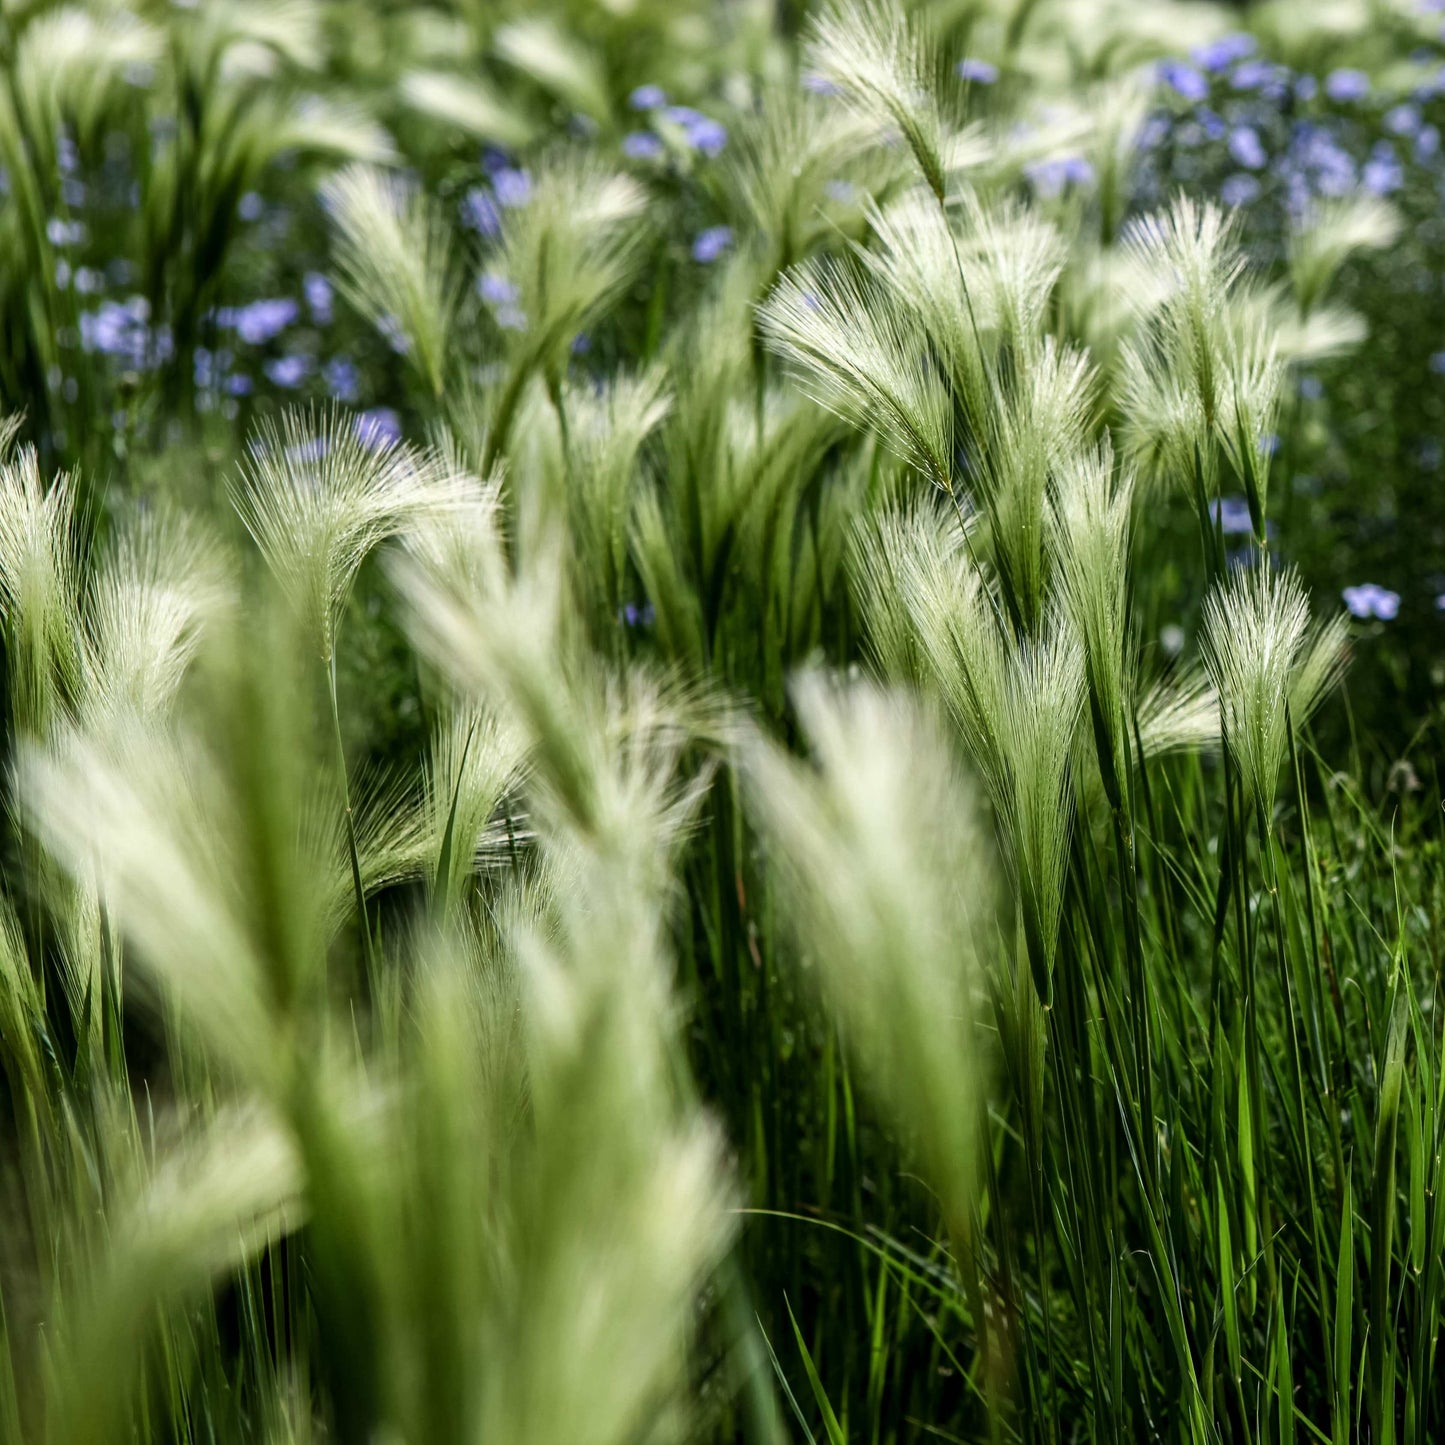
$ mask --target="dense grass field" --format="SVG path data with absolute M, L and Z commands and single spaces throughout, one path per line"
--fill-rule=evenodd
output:
M 1445 680 L 1445 12 L 1426 0 L 435 0 L 0 0 L 0 739 L 0 1444 L 652 1445 L 656 1442 L 1429 1442 L 1445 1436 L 1445 790 L 1439 765 Z

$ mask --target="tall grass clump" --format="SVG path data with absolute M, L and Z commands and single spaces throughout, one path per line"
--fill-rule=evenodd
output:
M 1403 753 L 1361 724 L 1400 692 L 1347 692 L 1350 655 L 1381 690 L 1394 635 L 1438 617 L 1437 584 L 1340 583 L 1324 555 L 1377 558 L 1400 525 L 1433 547 L 1430 516 L 1396 508 L 1351 459 L 1385 443 L 1360 381 L 1384 365 L 1373 330 L 1434 293 L 1401 280 L 1424 167 L 1445 123 L 1417 18 L 1276 6 L 885 3 L 386 4 L 70 2 L 0 6 L 0 615 L 4 820 L 0 827 L 0 1443 L 870 1441 L 1428 1442 L 1445 1430 L 1438 1351 L 1445 1288 L 1440 829 L 1432 711 L 1402 716 Z M 1434 404 L 1424 399 L 1391 445 L 1428 452 Z

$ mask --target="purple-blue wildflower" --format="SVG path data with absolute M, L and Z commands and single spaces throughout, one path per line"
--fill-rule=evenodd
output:
M 1210 503 L 1210 514 L 1224 535 L 1250 535 L 1253 531 L 1253 524 L 1246 498 L 1238 495 L 1223 496 Z
M 1260 182 L 1252 175 L 1242 172 L 1237 172 L 1227 177 L 1221 185 L 1220 192 L 1221 199 L 1229 206 L 1248 206 L 1258 198 L 1261 190 Z
M 1400 603 L 1400 594 L 1373 583 L 1364 583 L 1342 589 L 1342 597 L 1349 613 L 1358 619 L 1374 618 L 1387 621 L 1392 620 L 1397 616 Z
M 1024 167 L 1025 173 L 1040 197 L 1055 198 L 1071 185 L 1086 185 L 1092 182 L 1094 175 L 1093 166 L 1082 156 L 1068 156 L 1038 160 Z
M 1205 70 L 1218 72 L 1251 55 L 1258 44 L 1253 36 L 1244 32 L 1234 32 L 1191 51 L 1191 58 Z
M 320 272 L 307 272 L 303 278 L 303 292 L 313 320 L 319 325 L 326 325 L 331 322 L 333 315 L 333 291 L 329 280 Z
M 495 272 L 487 272 L 480 277 L 477 284 L 479 293 L 483 300 L 494 306 L 503 306 L 514 305 L 519 297 L 518 288 L 509 279 Z
M 1238 91 L 1256 90 L 1274 86 L 1280 80 L 1280 68 L 1268 61 L 1256 58 L 1243 61 L 1231 72 L 1230 81 L 1232 88 Z
M 312 371 L 312 359 L 302 354 L 290 354 L 285 356 L 267 361 L 264 366 L 267 377 L 276 385 L 286 389 L 293 389 L 299 386 Z
M 495 171 L 492 178 L 492 184 L 498 202 L 504 207 L 513 208 L 524 206 L 530 200 L 532 184 L 530 175 L 525 169 L 503 165 Z
M 1157 68 L 1158 78 L 1185 100 L 1196 103 L 1204 100 L 1209 92 L 1208 82 L 1202 73 L 1192 66 L 1182 61 L 1170 59 L 1161 61 Z
M 635 131 L 627 134 L 621 142 L 621 149 L 624 155 L 635 160 L 652 160 L 661 157 L 664 152 L 664 144 L 658 136 L 648 131 Z
M 1361 100 L 1369 95 L 1371 87 L 1370 77 L 1363 71 L 1352 68 L 1340 68 L 1329 73 L 1325 80 L 1325 90 L 1328 97 L 1337 102 L 1349 102 Z
M 1418 106 L 1408 103 L 1402 103 L 1389 109 L 1383 117 L 1383 123 L 1386 130 L 1396 135 L 1413 136 L 1419 131 L 1422 119 Z
M 666 105 L 668 101 L 667 95 L 661 86 L 654 84 L 645 84 L 635 88 L 628 97 L 629 106 L 636 111 L 646 111 L 656 109 Z
M 1238 126 L 1229 134 L 1228 149 L 1235 162 L 1247 169 L 1256 170 L 1262 169 L 1267 162 L 1267 156 L 1257 131 L 1252 126 Z
M 215 319 L 220 326 L 234 329 L 242 341 L 252 345 L 261 345 L 273 339 L 298 319 L 300 312 L 299 304 L 289 297 L 258 300 L 239 307 L 219 308 L 215 314 Z
M 495 238 L 501 231 L 501 217 L 490 188 L 482 185 L 468 191 L 462 202 L 462 213 L 464 222 L 487 238 Z
M 354 433 L 362 445 L 374 450 L 393 445 L 401 439 L 401 420 L 394 408 L 378 407 L 363 412 L 355 418 Z
M 709 157 L 718 155 L 726 145 L 728 137 L 727 129 L 719 122 L 690 107 L 673 105 L 665 108 L 659 113 L 665 121 L 680 128 L 688 146 Z
M 330 394 L 337 400 L 347 404 L 357 402 L 360 394 L 360 377 L 354 362 L 348 357 L 338 356 L 327 363 L 323 371 L 323 378 Z
M 265 210 L 263 197 L 257 192 L 249 191 L 242 195 L 237 205 L 237 213 L 240 219 L 246 222 L 253 222 L 259 219 Z
M 1377 143 L 1363 169 L 1361 179 L 1363 187 L 1375 195 L 1387 195 L 1402 188 L 1405 182 L 1404 169 L 1389 142 L 1382 141 Z
M 956 72 L 963 80 L 984 85 L 993 85 L 999 78 L 999 70 L 997 66 L 985 60 L 970 57 L 959 61 L 955 68 Z
M 733 230 L 724 224 L 705 229 L 696 236 L 691 247 L 692 259 L 703 264 L 709 264 L 720 258 L 733 244 Z

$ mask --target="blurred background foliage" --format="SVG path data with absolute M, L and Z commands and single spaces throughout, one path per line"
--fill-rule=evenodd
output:
M 785 271 L 876 233 L 876 210 L 913 182 L 909 144 L 857 123 L 805 40 L 817 8 L 798 0 L 133 0 L 3 0 L 0 24 L 0 398 L 47 475 L 70 471 L 81 554 L 95 559 L 136 520 L 183 507 L 238 541 L 237 480 L 258 457 L 447 441 L 487 483 L 485 522 L 502 517 L 516 588 L 469 619 L 431 616 L 428 644 L 397 610 L 395 577 L 364 547 L 336 605 L 329 701 L 297 683 L 295 709 L 335 723 L 347 826 L 353 781 L 434 768 L 428 787 L 467 773 L 438 677 L 484 656 L 509 712 L 544 743 L 580 654 L 718 683 L 787 744 L 818 736 L 845 776 L 890 728 L 929 758 L 928 730 L 866 699 L 831 732 L 824 703 L 798 717 L 786 679 L 809 662 L 854 668 L 866 654 L 847 554 L 855 521 L 884 512 L 907 482 L 886 448 L 775 383 L 755 319 Z M 640 749 L 542 756 L 538 876 L 577 885 L 536 950 L 573 973 L 609 1094 L 570 1071 L 568 1015 L 545 1013 L 530 1077 L 474 1056 L 452 1027 L 473 1006 L 444 955 L 412 1016 L 387 993 L 370 941 L 425 896 L 445 916 L 450 847 L 433 828 L 427 867 L 385 859 L 363 880 L 356 834 L 284 856 L 359 902 L 345 935 L 348 985 L 375 1010 L 381 1057 L 353 1092 L 363 1111 L 397 1078 L 420 1080 L 400 1115 L 379 1110 L 375 1150 L 403 1162 L 395 1195 L 327 1132 L 326 1071 L 269 1074 L 234 1040 L 218 1050 L 225 1076 L 257 1069 L 272 1117 L 227 1119 L 225 1180 L 250 1176 L 256 1193 L 185 1219 L 196 1275 L 225 1277 L 214 1306 L 171 1318 L 136 1413 L 138 1439 L 363 1439 L 367 1420 L 404 1421 L 416 1440 L 465 1437 L 449 1409 L 472 1358 L 418 1317 L 439 1301 L 492 1333 L 485 1438 L 557 1441 L 587 1403 L 507 1396 L 508 1371 L 543 1380 L 548 1346 L 523 1328 L 535 1297 L 578 1330 L 561 1341 L 619 1380 L 636 1364 L 573 1310 L 528 1229 L 584 1240 L 596 1190 L 672 1189 L 698 1222 L 671 1293 L 639 1290 L 614 1330 L 702 1325 L 688 1368 L 697 1434 L 772 1440 L 785 1418 L 828 1439 L 1013 1438 L 1031 1425 L 991 1421 L 988 1371 L 953 1354 L 964 1301 L 950 1272 L 970 1225 L 906 1171 L 796 972 L 778 966 L 792 903 L 774 892 L 730 769 L 708 801 L 702 841 L 679 842 L 687 809 L 668 788 L 737 725 L 689 697 L 618 696 L 598 684 L 578 736 L 644 735 Z M 1377 946 L 1406 844 L 1414 888 L 1391 950 L 1438 974 L 1440 732 L 1445 691 L 1445 221 L 1445 15 L 1415 0 L 1280 0 L 1235 6 L 1165 0 L 902 0 L 893 8 L 935 36 L 953 176 L 1058 228 L 1057 281 L 1036 290 L 1049 332 L 1088 342 L 1106 373 L 1119 363 L 1129 301 L 1111 261 L 1127 223 L 1185 191 L 1226 205 L 1250 260 L 1293 304 L 1289 389 L 1270 437 L 1269 552 L 1351 613 L 1352 666 L 1342 696 L 1315 719 L 1308 768 L 1331 830 L 1320 872 L 1363 978 L 1349 1078 L 1372 1107 L 1398 1035 Z M 247 813 L 244 770 L 313 736 L 247 651 L 273 624 L 259 602 L 206 683 L 235 755 L 200 768 L 257 858 L 293 823 L 285 787 Z M 1193 501 L 1178 488 L 1145 493 L 1134 622 L 1147 672 L 1196 651 L 1205 585 Z M 1199 851 L 1176 873 L 1155 858 L 1147 883 L 1161 959 L 1208 957 L 1218 818 L 1201 800 L 1214 760 L 1180 762 L 1163 831 Z M 153 1147 L 140 1088 L 123 1100 L 64 1090 L 65 1108 L 119 1109 L 117 1159 L 89 1157 L 62 1128 L 42 1171 L 60 1196 L 122 1196 Z M 161 1025 L 114 1017 L 116 1078 L 211 1099 L 207 1067 Z M 570 1124 L 490 1192 L 494 1119 L 455 1103 L 457 1077 L 501 1110 L 535 1087 Z M 59 1239 L 32 1196 L 22 1237 L 53 1273 L 6 1292 L 6 1317 L 29 1327 L 68 1260 L 105 1256 L 99 1238 Z M 520 564 L 560 515 L 582 546 L 561 625 Z M 319 1200 L 314 1227 L 260 1255 L 234 1240 L 238 1212 L 279 1237 L 304 1165 L 361 1201 Z M 674 1400 L 639 1366 L 597 1440 L 668 1438 Z M 282 976 L 280 1027 L 296 1060 L 323 1054 L 325 981 Z M 790 882 L 823 919 L 842 910 L 827 877 L 867 880 L 869 830 L 840 831 L 839 851 Z M 509 773 L 477 787 L 491 854 L 527 873 L 530 817 L 514 817 Z M 7 832 L 7 870 L 25 903 L 9 933 L 52 956 L 29 834 Z M 1308 268 L 1293 250 L 1319 206 L 1379 201 L 1365 230 Z M 1176 1372 L 1154 1302 L 1114 1386 L 1121 1395 Z M 568 1185 L 568 1158 L 631 1114 L 617 1173 Z M 1231 557 L 1248 558 L 1256 527 L 1243 492 L 1213 507 Z M 315 1321 L 278 1304 L 314 1269 L 328 1350 L 311 1359 Z M 104 1439 L 105 1400 L 51 1418 L 58 1439 Z M 809 800 L 808 786 L 760 747 L 760 791 Z M 511 919 L 488 918 L 463 951 L 499 967 Z M 34 1428 L 22 1392 L 0 1380 L 0 1414 L 17 1440 Z M 725 1139 L 714 1139 L 686 1085 L 664 1110 L 658 1079 L 693 1076 Z M 481 1163 L 463 1181 L 427 1172 L 455 1139 Z M 665 885 L 622 845 L 633 827 L 675 870 Z M 487 1196 L 485 1248 L 444 1206 Z M 936 1016 L 949 993 L 923 969 L 914 1019 Z M 1281 1325 L 1255 1316 L 1257 1359 L 1274 1369 Z M 1247 1438 L 1253 1413 L 1231 1395 L 1218 1438 Z M 750 1213 L 730 1254 L 726 1176 Z M 57 1058 L 100 1022 L 86 994 Z M 121 1333 L 85 1342 L 89 1360 L 126 1359 Z M 437 1241 L 406 1212 L 419 1200 L 439 1200 Z M 1371 1127 L 1362 1110 L 1343 1124 L 1363 1161 Z M 1094 1325 L 1061 1305 L 1059 1329 L 1079 1343 Z M 25 698 L 11 681 L 8 741 L 23 733 Z M 1044 1370 L 1066 1411 L 1089 1392 Z M 270 877 L 248 878 L 243 902 L 263 914 Z M 1108 946 L 1110 894 L 1085 892 Z M 196 761 L 164 755 L 146 764 L 161 778 Z M 83 1384 L 59 1374 L 48 1388 L 80 1402 Z M 1024 1313 L 1044 1333 L 1051 1308 L 1029 1297 Z M 645 1166 L 657 1137 L 666 1141 L 661 1182 Z M 207 1023 L 212 1047 L 236 1021 L 222 1011 Z M 674 967 L 682 1005 L 658 998 Z M 763 1339 L 775 1362 L 737 1358 Z M 934 805 L 955 783 L 940 763 Z

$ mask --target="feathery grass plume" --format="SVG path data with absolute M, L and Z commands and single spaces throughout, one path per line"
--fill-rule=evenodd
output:
M 1051 478 L 1082 452 L 1092 416 L 1093 378 L 1086 355 L 1047 336 L 1033 358 L 1013 357 L 996 385 L 994 407 L 983 415 L 971 462 L 979 494 L 988 512 L 990 544 L 1003 595 L 1018 625 L 1032 634 L 1043 621 L 1049 556 L 1046 544 L 1046 501 Z
M 505 473 L 500 464 L 485 478 L 476 476 L 463 449 L 450 433 L 441 431 L 434 453 L 443 473 L 457 480 L 462 493 L 453 506 L 430 510 L 412 519 L 400 538 L 401 546 L 428 570 L 462 592 L 482 595 L 500 584 L 507 567 L 503 519 L 503 492 Z
M 28 823 L 83 888 L 93 888 L 154 977 L 180 997 L 212 1052 L 244 1077 L 273 1084 L 280 1075 L 282 1047 L 267 1000 L 264 976 L 227 854 L 240 824 L 210 762 L 176 739 L 134 722 L 110 728 L 103 742 L 70 725 L 55 729 L 48 747 L 30 746 L 18 760 L 18 792 Z
M 947 198 L 943 124 L 934 87 L 934 60 L 908 13 L 880 0 L 833 0 L 811 22 L 805 53 L 806 63 L 815 74 L 839 89 L 845 101 L 884 133 L 900 131 L 924 180 L 940 204 Z
M 391 137 L 369 111 L 358 102 L 338 100 L 315 95 L 303 95 L 268 122 L 266 145 L 257 145 L 255 166 L 289 152 L 334 162 L 348 161 L 370 165 L 394 164 L 400 159 Z M 249 170 L 244 173 L 248 180 L 256 171 Z
M 525 323 L 514 342 L 544 371 L 555 370 L 577 333 L 592 324 L 614 302 L 642 264 L 648 194 L 638 180 L 608 170 L 589 154 L 563 153 L 535 171 L 527 203 L 508 214 L 498 255 L 502 275 L 516 290 L 516 306 Z
M 615 376 L 600 388 L 568 386 L 565 391 L 567 475 L 566 501 L 580 587 L 599 623 L 617 619 L 620 612 L 627 575 L 628 526 L 642 447 L 666 415 L 671 402 L 664 389 L 666 378 L 661 366 L 638 374 Z
M 546 15 L 534 15 L 508 21 L 493 32 L 490 43 L 496 56 L 572 109 L 602 124 L 609 120 L 612 109 L 606 76 L 597 51 Z
M 1331 617 L 1313 624 L 1306 638 L 1302 655 L 1290 681 L 1289 704 L 1291 723 L 1302 726 L 1318 707 L 1325 697 L 1342 679 L 1348 663 L 1349 617 L 1344 613 L 1338 613 Z
M 98 563 L 88 589 L 82 646 L 83 680 L 79 705 L 80 716 L 93 728 L 120 714 L 159 719 L 167 711 L 198 648 L 205 623 L 230 599 L 221 556 L 214 540 L 182 513 L 148 512 L 126 526 Z
M 901 305 L 878 284 L 843 263 L 808 263 L 784 276 L 760 310 L 760 325 L 767 344 L 796 370 L 804 386 L 821 405 L 858 424 L 875 428 L 901 457 L 943 490 L 953 492 L 953 403 L 930 347 L 930 337 L 910 309 Z
M 1171 365 L 1171 360 L 1155 335 L 1127 339 L 1120 350 L 1116 400 L 1123 417 L 1120 429 L 1124 455 L 1131 466 L 1154 488 L 1177 487 L 1195 472 L 1196 459 L 1207 468 L 1215 456 L 1209 444 L 1210 434 L 1198 392 L 1189 375 Z
M 884 516 L 877 528 L 858 531 L 851 566 L 873 647 L 886 666 L 921 670 L 949 713 L 986 786 L 1017 895 L 1034 983 L 1040 999 L 1049 1003 L 1073 807 L 1069 780 L 1070 758 L 1084 700 L 1084 655 L 1057 617 L 1046 618 L 1039 640 L 1015 643 L 1001 632 L 997 604 L 949 531 L 957 532 L 957 520 L 921 508 Z
M 724 174 L 752 231 L 769 249 L 765 272 L 768 280 L 814 250 L 837 226 L 836 207 L 828 214 L 829 187 L 844 177 L 859 175 L 869 183 L 891 157 L 869 149 L 874 134 L 865 120 L 855 114 L 841 115 L 827 100 L 789 82 L 770 85 L 729 146 Z
M 431 848 L 429 867 L 436 911 L 443 920 L 464 897 L 466 882 L 482 859 L 507 841 L 508 829 L 495 834 L 488 830 L 500 803 L 522 778 L 525 766 L 525 743 L 518 731 L 482 708 L 455 707 L 434 732 L 426 778 L 426 807 Z
M 259 1257 L 264 1248 L 294 1227 L 303 1213 L 304 1173 L 292 1139 L 273 1116 L 256 1109 L 234 1107 L 219 1112 L 149 1167 L 138 1162 L 127 1172 L 141 1177 L 116 1182 L 104 1236 L 53 1299 L 53 1357 L 47 1381 L 46 1439 L 57 1445 L 98 1445 L 131 1435 L 133 1401 L 144 1385 L 144 1346 L 162 1322 L 167 1349 L 176 1347 L 171 1334 L 212 1284 Z M 137 1136 L 133 1148 L 138 1157 L 144 1148 Z
M 978 1128 L 988 1074 L 973 1016 L 981 981 L 975 951 L 979 928 L 988 928 L 994 908 L 992 854 L 970 793 L 944 742 L 915 703 L 863 683 L 844 687 L 810 673 L 794 683 L 793 696 L 818 766 L 796 761 L 776 744 L 756 734 L 745 745 L 743 760 L 752 811 L 762 826 L 770 859 L 791 903 L 790 921 L 824 997 L 874 1093 L 915 1147 L 958 1246 L 967 1248 L 973 1236 L 971 1214 L 981 1171 Z
M 1296 573 L 1259 566 L 1240 570 L 1213 591 L 1205 601 L 1203 643 L 1205 663 L 1219 696 L 1223 738 L 1239 769 L 1242 783 L 1263 814 L 1272 804 L 1280 766 L 1288 748 L 1288 728 L 1305 720 L 1292 716 L 1290 704 L 1298 700 L 1306 715 L 1339 673 L 1344 632 L 1339 622 L 1317 634 L 1311 647 L 1308 602 Z
M 1019 647 L 1009 655 L 1005 686 L 1000 690 L 998 713 L 990 729 L 1001 745 L 1002 776 L 989 779 L 996 807 L 1004 821 L 1009 856 L 1018 893 L 1023 931 L 1038 998 L 1047 1008 L 1052 1000 L 1052 975 L 1063 903 L 1064 881 L 1072 823 L 1073 795 L 1069 785 L 1070 758 L 1084 700 L 1084 665 L 1080 646 L 1060 627 L 1043 641 Z M 989 764 L 981 759 L 987 777 Z
M 401 98 L 411 109 L 468 138 L 498 145 L 513 150 L 523 150 L 534 139 L 534 127 L 528 118 L 477 76 L 434 70 L 413 70 L 403 75 L 400 84 Z
M 1153 82 L 1137 71 L 1096 87 L 1086 98 L 1086 105 L 1096 124 L 1083 150 L 1093 167 L 1100 212 L 1100 230 L 1106 244 L 1112 241 L 1129 205 L 1131 173 L 1139 155 L 1139 138 L 1153 101 Z
M 564 1438 L 594 1445 L 622 1445 L 682 1409 L 685 1348 L 700 1288 L 731 1234 L 718 1132 L 674 1083 L 680 1065 L 656 900 L 621 854 L 595 839 L 580 852 L 563 841 L 560 929 L 550 941 L 531 931 L 514 940 L 524 1004 L 528 1092 L 534 1126 L 513 1175 L 508 1287 L 483 1336 L 488 1379 L 479 1436 L 543 1444 Z M 628 834 L 655 848 L 646 811 L 632 814 Z M 559 1350 L 574 1366 L 558 1375 Z
M 1288 241 L 1288 267 L 1290 283 L 1301 315 L 1308 316 L 1330 288 L 1341 267 L 1356 251 L 1388 248 L 1398 237 L 1402 223 L 1398 212 L 1382 199 L 1363 192 L 1356 195 L 1316 201 L 1292 220 Z
M 51 186 L 58 169 L 57 146 L 68 122 L 83 146 L 94 142 L 134 68 L 152 65 L 161 58 L 165 39 L 159 29 L 143 20 L 133 7 L 61 5 L 36 14 L 20 32 L 9 69 L 15 104 L 33 158 L 30 162 L 44 185 Z
M 1056 473 L 1048 521 L 1063 610 L 1082 645 L 1097 753 L 1107 795 L 1115 808 L 1121 805 L 1120 787 L 1127 765 L 1128 704 L 1132 694 L 1131 660 L 1127 648 L 1128 564 L 1133 478 L 1127 471 L 1116 477 L 1111 443 L 1106 436 L 1095 448 L 1067 459 Z
M 879 248 L 855 246 L 856 259 L 886 289 L 888 304 L 906 306 L 930 343 L 930 352 L 939 358 L 968 418 L 980 416 L 991 401 L 991 380 L 984 340 L 1001 326 L 1000 299 L 990 284 L 997 279 L 986 257 L 973 252 L 966 265 L 953 224 L 922 187 L 914 187 L 885 206 L 870 202 L 864 211 Z
M 1213 203 L 1199 204 L 1181 193 L 1167 212 L 1149 215 L 1129 224 L 1123 235 L 1124 249 L 1149 280 L 1140 292 L 1143 303 L 1153 306 L 1151 318 L 1158 330 L 1163 358 L 1169 366 L 1187 376 L 1199 399 L 1206 425 L 1213 429 L 1228 401 L 1220 356 L 1225 350 L 1225 305 L 1246 264 L 1234 240 L 1232 221 Z M 1158 301 L 1160 280 L 1166 283 L 1162 299 Z
M 929 498 L 911 504 L 893 505 L 862 517 L 852 529 L 848 559 L 849 572 L 875 660 L 886 678 L 927 689 L 932 683 L 931 638 L 923 631 L 926 620 L 941 621 L 952 608 L 954 588 L 964 607 L 971 607 L 979 584 L 977 571 L 967 553 L 969 541 L 964 528 Z M 949 591 L 940 608 L 923 608 L 931 593 L 946 581 Z M 975 519 L 968 518 L 966 528 L 971 531 Z
M 244 463 L 242 484 L 235 495 L 236 508 L 276 577 L 309 628 L 320 657 L 329 665 L 334 657 L 336 631 L 351 584 L 368 554 L 384 541 L 441 514 L 449 513 L 477 501 L 474 481 L 450 469 L 439 455 L 418 453 L 404 444 L 363 440 L 343 413 L 287 412 L 278 426 L 266 425 Z
M 357 308 L 381 329 L 394 332 L 404 345 L 408 360 L 435 398 L 440 398 L 448 377 L 449 343 L 461 315 L 462 285 L 451 255 L 449 233 L 435 204 L 414 185 L 371 166 L 355 163 L 326 183 L 323 193 L 338 232 L 338 255 L 344 289 Z
M 1049 219 L 1016 202 L 985 202 L 972 192 L 964 198 L 961 242 L 962 256 L 972 298 L 980 310 L 980 324 L 997 328 L 999 343 L 1031 355 L 1035 352 L 1067 254 L 1065 238 Z
M 1221 717 L 1219 696 L 1207 674 L 1192 667 L 1179 675 L 1167 675 L 1157 678 L 1140 693 L 1136 705 L 1136 722 L 1138 742 L 1145 758 L 1153 758 L 1179 752 L 1211 751 L 1219 745 Z
M 325 60 L 323 7 L 315 0 L 254 0 L 240 7 L 223 0 L 203 0 L 179 16 L 185 55 L 197 85 L 213 84 L 223 64 L 228 71 L 246 63 L 265 74 L 273 71 L 275 55 L 301 70 L 316 70 Z
M 648 194 L 638 180 L 608 170 L 591 154 L 562 153 L 535 170 L 526 204 L 509 211 L 491 272 L 510 289 L 509 308 L 517 324 L 499 331 L 508 373 L 492 401 L 483 469 L 487 471 L 509 442 L 517 408 L 527 385 L 540 373 L 555 400 L 577 335 L 595 324 L 626 288 L 644 259 Z
M 1269 465 L 1284 379 L 1284 369 L 1277 356 L 1273 336 L 1265 326 L 1250 323 L 1257 318 L 1249 315 L 1237 326 L 1231 314 L 1229 341 L 1222 370 L 1223 398 L 1217 427 L 1223 451 L 1243 484 L 1257 541 L 1262 545 L 1266 537 L 1265 520 L 1267 507 Z
M 70 698 L 78 678 L 79 661 L 78 637 L 79 587 L 74 529 L 75 491 L 69 477 L 59 476 L 47 487 L 41 480 L 36 452 L 28 446 L 0 462 L 0 618 L 4 625 L 13 723 L 21 733 L 42 736 L 51 719 Z

